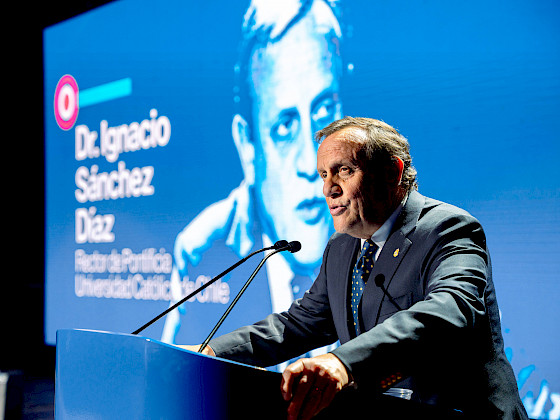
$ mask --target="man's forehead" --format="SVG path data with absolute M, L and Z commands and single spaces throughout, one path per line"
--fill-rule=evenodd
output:
M 349 161 L 357 163 L 358 154 L 363 146 L 362 140 L 364 135 L 361 129 L 354 127 L 347 127 L 332 134 L 323 140 L 319 147 L 318 154 L 318 167 L 327 164 L 326 160 L 330 160 L 331 162 L 344 161 Z

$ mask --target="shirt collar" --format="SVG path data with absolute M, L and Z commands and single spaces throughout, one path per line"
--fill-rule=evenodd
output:
M 403 200 L 379 229 L 371 236 L 371 240 L 377 245 L 378 249 L 377 255 L 387 240 L 400 213 L 406 202 L 408 195 Z M 361 245 L 362 247 L 366 239 L 361 239 Z

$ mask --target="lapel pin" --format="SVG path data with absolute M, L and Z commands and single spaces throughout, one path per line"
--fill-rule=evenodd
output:
M 393 254 L 393 258 L 394 256 L 395 258 L 399 255 L 399 251 L 400 251 L 398 247 L 394 252 Z

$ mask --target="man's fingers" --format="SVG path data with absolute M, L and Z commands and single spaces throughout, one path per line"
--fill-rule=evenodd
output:
M 282 395 L 285 401 L 290 401 L 293 396 L 294 384 L 301 374 L 304 368 L 302 360 L 301 359 L 289 365 L 284 371 L 282 375 L 281 388 Z
M 201 345 L 176 345 L 177 347 L 197 353 L 199 352 Z M 203 354 L 211 356 L 215 356 L 215 354 L 213 350 L 210 346 L 207 345 L 204 349 L 202 353 Z
M 314 389 L 313 378 L 305 374 L 300 377 L 300 379 L 298 383 L 294 385 L 294 389 L 293 396 L 287 410 L 288 414 L 288 419 L 303 419 L 303 413 L 305 412 L 305 408 L 310 403 L 309 398 L 315 394 Z
M 282 394 L 285 400 L 290 402 L 288 409 L 288 419 L 309 419 L 330 404 L 336 395 L 348 382 L 348 375 L 344 366 L 337 357 L 331 354 L 327 354 L 309 359 L 301 359 L 287 367 L 282 376 Z
M 288 408 L 288 419 L 294 419 L 305 420 L 310 419 L 322 410 L 330 405 L 337 392 L 336 384 L 330 381 L 326 381 L 322 378 L 317 376 L 303 376 L 301 381 L 295 385 L 294 396 Z
M 321 392 L 321 399 L 319 403 L 315 408 L 315 412 L 311 414 L 313 416 L 317 414 L 322 410 L 329 406 L 333 400 L 335 396 L 338 391 L 337 387 L 331 384 L 327 387 Z
M 288 419 L 296 419 L 303 420 L 312 418 L 319 410 L 322 397 L 322 390 L 316 383 L 308 382 L 301 393 L 299 383 L 294 398 L 288 408 Z

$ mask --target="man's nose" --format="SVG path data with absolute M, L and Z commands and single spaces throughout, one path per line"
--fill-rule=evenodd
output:
M 335 182 L 334 183 L 333 177 L 329 175 L 325 179 L 324 177 L 323 192 L 324 196 L 328 198 L 333 198 L 338 197 L 341 193 L 342 191 L 339 185 Z

